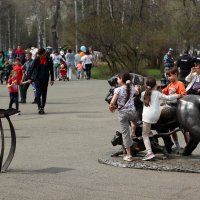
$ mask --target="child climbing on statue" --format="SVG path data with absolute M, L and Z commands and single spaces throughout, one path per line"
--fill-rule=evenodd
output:
M 163 94 L 157 90 L 156 80 L 152 77 L 148 77 L 146 81 L 146 89 L 141 95 L 141 99 L 143 102 L 143 108 L 142 119 L 143 123 L 142 130 L 142 135 L 144 143 L 146 149 L 146 153 L 147 153 L 142 160 L 144 161 L 153 159 L 155 156 L 152 151 L 150 140 L 149 138 L 152 134 L 151 130 L 151 126 L 152 124 L 156 124 L 158 120 L 160 117 L 161 112 L 160 105 L 160 100 L 174 100 L 179 98 L 183 96 L 181 94 L 177 94 L 166 96 L 168 95 Z
M 166 95 L 168 95 L 177 94 L 186 95 L 186 90 L 183 82 L 179 81 L 178 82 L 178 77 L 179 71 L 178 73 L 178 68 L 174 67 L 172 68 L 166 72 L 167 77 L 170 83 L 167 85 L 168 86 L 161 91 Z M 177 152 L 180 148 L 180 145 L 178 140 L 178 136 L 176 132 L 172 134 L 172 136 L 173 140 L 176 146 Z M 186 144 L 189 142 L 189 134 L 188 132 L 184 132 L 184 137 Z
M 138 89 L 135 85 L 135 88 L 131 83 L 132 78 L 130 74 L 128 73 L 118 74 L 117 80 L 119 87 L 114 90 L 114 94 L 110 103 L 109 108 L 110 111 L 113 112 L 117 109 L 118 109 L 118 117 L 122 131 L 122 134 L 123 144 L 126 150 L 127 154 L 123 158 L 124 162 L 125 161 L 131 162 L 133 159 L 131 153 L 131 147 L 133 144 L 130 134 L 129 125 L 130 127 L 130 121 L 136 122 L 137 118 L 136 108 L 135 107 L 133 98 L 134 94 L 139 94 Z

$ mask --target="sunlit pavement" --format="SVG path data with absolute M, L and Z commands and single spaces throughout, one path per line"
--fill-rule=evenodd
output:
M 104 100 L 106 93 L 108 92 L 109 86 L 106 81 L 88 80 L 76 80 L 68 82 L 58 81 L 52 86 L 49 86 L 47 102 L 45 109 L 46 115 L 38 115 L 36 105 L 32 104 L 33 98 L 33 93 L 29 87 L 27 104 L 20 104 L 21 116 L 12 116 L 11 119 L 16 129 L 17 139 L 17 144 L 15 156 L 9 168 L 8 172 L 0 175 L 0 199 L 13 200 L 27 200 L 31 199 L 36 200 L 42 199 L 55 200 L 94 200 L 113 199 L 117 200 L 132 199 L 151 200 L 161 199 L 170 200 L 174 199 L 189 200 L 195 200 L 200 198 L 199 188 L 200 178 L 199 174 L 186 173 L 166 172 L 121 168 L 104 165 L 98 163 L 98 158 L 102 155 L 106 153 L 117 149 L 119 147 L 112 147 L 110 141 L 115 132 L 119 127 L 117 119 L 117 113 L 108 113 L 108 106 Z M 0 85 L 0 96 L 1 108 L 7 108 L 9 100 L 7 89 L 5 85 Z M 8 127 L 5 120 L 3 120 L 5 134 L 9 136 Z M 6 136 L 6 152 L 8 151 L 9 145 L 9 137 Z M 178 136 L 183 147 L 184 145 L 183 136 Z M 200 155 L 200 146 L 194 153 Z

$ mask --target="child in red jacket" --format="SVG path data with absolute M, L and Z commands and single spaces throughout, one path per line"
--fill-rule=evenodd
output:
M 16 58 L 15 61 L 13 68 L 13 70 L 17 72 L 17 84 L 19 85 L 21 83 L 23 74 L 23 68 L 19 58 Z
M 8 85 L 7 85 L 9 93 L 10 98 L 9 109 L 13 108 L 12 107 L 12 104 L 15 103 L 16 105 L 16 110 L 18 111 L 18 115 L 20 114 L 19 111 L 19 99 L 18 101 L 19 97 L 18 85 L 17 78 L 17 71 L 13 70 L 12 69 L 11 74 L 8 80 Z

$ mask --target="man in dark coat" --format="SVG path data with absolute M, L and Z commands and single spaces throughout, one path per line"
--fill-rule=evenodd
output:
M 190 73 L 192 66 L 193 68 L 194 63 L 192 57 L 188 54 L 188 50 L 185 50 L 183 55 L 178 59 L 177 66 L 180 72 L 180 79 L 182 82 L 186 82 L 185 81 L 186 76 Z
M 48 56 L 46 51 L 44 51 L 46 50 L 42 48 L 38 50 L 38 56 L 34 61 L 28 74 L 28 82 L 32 82 L 33 81 L 35 82 L 37 97 L 38 113 L 41 114 L 45 114 L 44 109 L 46 102 L 47 93 L 49 78 L 50 75 L 51 77 L 50 85 L 53 85 L 54 81 L 53 64 L 53 63 L 52 59 Z

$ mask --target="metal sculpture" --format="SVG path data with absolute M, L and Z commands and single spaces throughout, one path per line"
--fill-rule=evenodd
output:
M 151 138 L 152 149 L 155 153 L 157 152 L 170 153 L 173 143 L 170 136 L 173 132 L 184 131 L 189 131 L 191 138 L 189 142 L 184 149 L 183 155 L 190 155 L 197 146 L 200 140 L 200 129 L 199 125 L 200 121 L 200 96 L 194 95 L 187 95 L 178 101 L 178 105 L 174 104 L 169 104 L 165 103 L 161 106 L 162 108 L 161 115 L 159 120 L 156 124 L 152 125 L 152 130 L 157 130 L 158 134 L 153 136 L 152 140 Z M 133 140 L 134 144 L 132 148 L 132 154 L 134 155 L 140 151 L 144 151 L 144 147 L 143 140 L 139 137 L 141 137 L 141 127 L 140 122 L 137 125 L 136 134 L 137 138 Z M 117 87 L 116 83 L 116 75 L 110 79 L 108 81 L 111 86 L 111 88 L 108 95 L 107 95 L 105 100 L 109 103 L 112 97 L 115 87 Z M 135 97 L 135 103 L 139 118 L 141 119 L 143 105 L 139 98 L 140 97 Z M 113 138 L 111 142 L 113 146 L 118 145 L 122 145 L 122 140 L 121 136 L 118 131 Z M 134 81 L 141 79 L 141 75 L 133 74 L 133 83 L 138 84 L 142 86 L 144 85 L 144 81 Z M 155 139 L 162 137 L 164 142 L 165 146 L 163 147 L 158 144 L 158 140 Z M 119 155 L 121 152 L 117 152 L 113 155 Z
M 1 144 L 0 161 L 0 173 L 2 172 L 6 172 L 9 166 L 10 165 L 15 153 L 16 145 L 16 136 L 14 127 L 11 121 L 9 116 L 13 115 L 17 113 L 17 110 L 13 109 L 3 110 L 5 109 L 0 109 L 0 124 L 1 140 Z M 10 127 L 11 137 L 11 144 L 9 152 L 7 158 L 6 157 L 5 162 L 3 162 L 4 154 L 5 141 L 4 130 L 2 124 L 1 118 L 6 118 L 8 122 Z
M 179 100 L 177 108 L 177 114 L 178 120 L 180 124 L 185 130 L 189 131 L 190 135 L 190 139 L 188 143 L 184 149 L 183 154 L 184 156 L 190 155 L 197 146 L 200 141 L 200 96 L 198 95 L 188 95 Z

